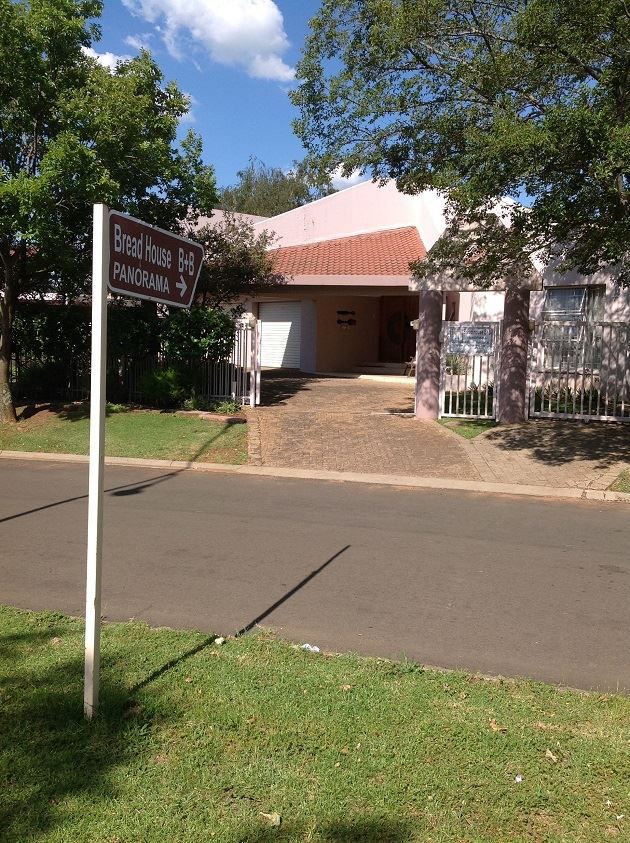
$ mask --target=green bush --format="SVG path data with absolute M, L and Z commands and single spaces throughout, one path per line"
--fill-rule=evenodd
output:
M 188 410 L 195 410 L 209 412 L 213 412 L 226 415 L 230 415 L 239 412 L 242 408 L 241 404 L 235 400 L 211 400 L 194 394 L 191 398 L 187 398 L 183 403 L 183 409 Z
M 45 360 L 31 362 L 20 368 L 15 385 L 15 394 L 23 398 L 47 401 L 64 400 L 74 397 L 75 393 L 79 397 L 88 388 L 89 372 L 89 366 L 82 366 L 78 360 L 73 365 L 63 361 Z
M 157 370 L 145 376 L 141 382 L 141 390 L 143 403 L 160 408 L 172 408 L 182 406 L 185 400 L 190 397 L 192 388 L 189 376 L 181 368 L 170 367 Z
M 469 366 L 469 357 L 465 355 L 459 355 L 450 353 L 446 355 L 446 372 L 455 375 L 464 375 L 467 373 Z
M 16 315 L 13 327 L 13 340 L 15 348 L 23 357 L 35 359 L 43 363 L 63 363 L 67 365 L 78 357 L 89 354 L 90 340 L 90 310 L 86 307 L 75 305 L 59 305 L 36 303 L 29 303 L 22 306 Z
M 122 358 L 133 359 L 138 359 L 159 350 L 161 329 L 164 319 L 160 318 L 154 308 L 143 308 L 138 304 L 129 304 L 128 300 L 124 302 L 110 302 L 108 306 L 108 357 L 116 359 Z
M 164 350 L 168 358 L 180 361 L 203 358 L 215 361 L 227 358 L 233 347 L 235 326 L 233 318 L 223 311 L 203 308 L 194 308 L 190 310 L 180 310 L 170 314 L 163 322 L 161 332 Z
M 225 400 L 213 402 L 212 411 L 221 414 L 229 415 L 237 413 L 242 410 L 242 405 L 238 402 L 234 400 Z

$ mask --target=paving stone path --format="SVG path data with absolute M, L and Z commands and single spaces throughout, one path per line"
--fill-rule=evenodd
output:
M 257 464 L 342 471 L 458 478 L 476 480 L 480 478 L 457 438 L 437 424 L 422 424 L 410 416 L 392 415 L 392 413 L 413 413 L 413 389 L 408 385 L 340 378 L 287 377 L 263 379 L 263 406 L 250 413 L 250 462 Z
M 584 423 L 577 421 L 547 420 L 539 419 L 526 424 L 493 429 L 463 444 L 466 453 L 484 481 L 601 490 L 607 489 L 622 470 L 630 465 L 630 425 L 599 422 Z
M 541 420 L 524 425 L 493 429 L 472 440 L 466 440 L 438 423 L 420 422 L 410 415 L 413 411 L 413 387 L 408 384 L 380 382 L 354 378 L 321 378 L 282 373 L 268 373 L 263 376 L 262 405 L 249 413 L 249 455 L 251 464 L 340 471 L 418 476 L 562 487 L 606 489 L 624 467 L 630 466 L 630 426 Z

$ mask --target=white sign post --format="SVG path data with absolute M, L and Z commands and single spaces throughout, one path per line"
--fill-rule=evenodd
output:
M 93 210 L 92 324 L 91 356 L 89 486 L 86 598 L 85 664 L 84 677 L 84 711 L 86 718 L 91 719 L 97 710 L 99 690 L 101 587 L 104 475 L 104 452 L 107 344 L 107 276 L 109 261 L 109 211 L 106 205 L 96 204 Z
M 98 708 L 100 653 L 101 578 L 102 555 L 107 339 L 107 303 L 108 287 L 116 294 L 154 301 L 171 306 L 190 308 L 194 298 L 204 254 L 202 245 L 116 211 L 111 211 L 103 204 L 96 204 L 93 211 L 92 324 L 91 357 L 89 493 L 87 555 L 85 657 L 84 682 L 84 713 L 91 720 Z

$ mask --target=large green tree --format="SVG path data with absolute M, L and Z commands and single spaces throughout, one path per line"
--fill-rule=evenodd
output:
M 480 285 L 510 273 L 527 273 L 534 252 L 586 273 L 613 264 L 620 283 L 630 281 L 630 4 L 622 0 L 325 0 L 314 18 L 297 73 L 298 85 L 292 97 L 302 112 L 295 129 L 311 155 L 327 173 L 342 165 L 347 174 L 357 167 L 378 179 L 395 178 L 401 190 L 411 193 L 433 188 L 448 193 L 449 232 L 419 273 L 444 269 L 464 271 Z M 497 198 L 510 196 L 517 204 L 504 203 L 496 214 Z
M 310 172 L 303 162 L 295 162 L 289 171 L 285 172 L 281 168 L 268 166 L 252 156 L 245 168 L 238 172 L 236 184 L 221 189 L 219 201 L 221 208 L 229 211 L 269 217 L 288 211 L 333 192 L 334 192 L 329 175 L 320 175 L 318 171 Z
M 83 52 L 98 36 L 99 0 L 0 0 L 0 422 L 16 419 L 8 381 L 14 315 L 22 301 L 54 293 L 69 298 L 88 289 L 91 241 L 91 204 L 100 201 L 171 230 L 193 223 L 197 212 L 208 213 L 216 200 L 214 171 L 201 162 L 201 140 L 190 132 L 180 145 L 176 139 L 179 121 L 189 108 L 187 99 L 174 83 L 165 84 L 162 73 L 147 52 L 110 72 Z

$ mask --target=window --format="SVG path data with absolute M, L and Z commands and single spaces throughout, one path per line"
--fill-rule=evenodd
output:
M 605 288 L 604 286 L 577 286 L 573 287 L 546 287 L 543 309 L 543 321 L 583 321 L 594 322 L 602 320 Z
M 551 370 L 572 369 L 576 370 L 587 365 L 594 370 L 601 366 L 602 341 L 601 330 L 596 323 L 603 320 L 605 286 L 597 286 L 551 287 L 546 288 L 542 315 L 544 323 L 548 323 L 545 328 L 546 353 Z M 563 325 L 554 323 L 577 323 L 574 325 Z

